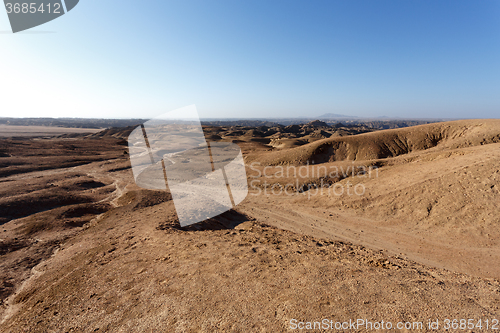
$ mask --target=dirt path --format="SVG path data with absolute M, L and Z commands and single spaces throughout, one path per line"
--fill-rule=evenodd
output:
M 469 247 L 454 239 L 447 239 L 433 233 L 413 230 L 399 226 L 384 226 L 378 221 L 372 219 L 358 217 L 337 209 L 326 209 L 319 207 L 315 207 L 307 203 L 301 204 L 297 197 L 270 195 L 266 196 L 262 195 L 257 196 L 250 193 L 246 200 L 237 209 L 242 212 L 276 227 L 287 230 L 316 237 L 347 241 L 377 250 L 383 250 L 392 255 L 396 255 L 424 264 L 481 277 L 500 279 L 500 268 L 497 264 L 500 260 L 500 249 L 493 247 L 489 248 Z

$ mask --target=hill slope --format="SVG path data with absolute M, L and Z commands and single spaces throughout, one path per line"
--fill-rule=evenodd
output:
M 272 152 L 261 156 L 256 157 L 252 160 L 259 160 L 270 165 L 318 163 L 347 160 L 352 161 L 384 159 L 414 152 L 430 149 L 435 147 L 445 149 L 475 146 L 496 142 L 500 142 L 500 120 L 463 120 L 458 121 L 421 125 L 413 127 L 399 129 L 385 130 L 343 137 L 334 137 L 318 141 L 293 149 Z

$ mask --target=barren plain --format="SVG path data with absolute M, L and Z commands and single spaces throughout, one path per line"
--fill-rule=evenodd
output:
M 67 127 L 45 126 L 18 126 L 12 125 L 0 124 L 0 137 L 51 137 L 56 135 L 76 133 L 95 133 L 101 131 L 101 129 L 87 128 L 73 128 Z

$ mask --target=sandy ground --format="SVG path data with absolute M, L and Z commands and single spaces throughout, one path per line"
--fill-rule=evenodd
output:
M 0 124 L 0 137 L 27 137 L 52 136 L 61 134 L 80 133 L 95 133 L 101 131 L 101 129 L 79 128 L 52 127 L 48 126 L 16 126 Z
M 352 194 L 337 195 L 342 187 L 337 187 L 335 192 L 324 189 L 314 189 L 301 193 L 289 189 L 286 196 L 279 187 L 271 188 L 251 192 L 246 201 L 239 209 L 247 214 L 267 221 L 270 225 L 307 235 L 343 240 L 379 249 L 433 266 L 482 277 L 500 279 L 500 257 L 498 204 L 500 197 L 498 190 L 500 179 L 500 143 L 484 146 L 453 150 L 453 155 L 444 158 L 437 152 L 428 152 L 404 156 L 413 160 L 417 155 L 420 161 L 409 163 L 398 161 L 380 169 L 372 178 L 352 177 L 339 182 L 347 192 L 349 181 Z M 354 187 L 362 183 L 364 190 L 363 195 L 354 195 Z
M 377 177 L 367 178 L 351 176 L 333 180 L 341 186 L 363 184 L 366 191 L 362 196 L 313 194 L 314 189 L 294 195 L 256 195 L 257 187 L 236 209 L 202 223 L 185 228 L 179 227 L 173 203 L 168 192 L 142 190 L 134 184 L 127 156 L 119 139 L 46 140 L 3 141 L 0 147 L 3 162 L 0 205 L 3 221 L 1 227 L 1 332 L 293 332 L 292 320 L 346 322 L 360 318 L 375 322 L 408 323 L 425 332 L 429 320 L 438 320 L 442 332 L 448 319 L 471 319 L 475 326 L 480 320 L 484 327 L 460 331 L 484 331 L 486 323 L 499 318 L 500 290 L 498 263 L 498 218 L 500 145 L 494 142 L 500 129 L 495 130 L 489 127 L 478 141 L 459 135 L 428 147 L 373 160 L 356 160 L 357 164 L 379 165 Z M 241 146 L 248 160 L 255 160 L 257 154 L 282 153 L 255 142 L 242 142 Z M 355 164 L 348 159 L 322 163 L 326 166 Z M 309 184 L 319 181 L 305 176 L 300 182 Z M 289 180 L 270 177 L 269 182 L 279 183 Z M 434 129 L 421 127 L 420 132 L 433 134 Z M 356 331 L 371 331 L 360 325 Z M 292 156 L 305 145 L 289 152 Z M 312 158 L 319 152 L 310 148 Z M 276 156 L 262 159 L 276 161 Z M 402 328 L 394 331 L 414 331 Z

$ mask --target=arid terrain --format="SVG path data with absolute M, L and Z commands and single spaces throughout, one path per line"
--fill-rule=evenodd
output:
M 328 329 L 292 329 L 292 323 L 328 320 L 339 323 L 360 320 L 391 322 L 395 332 L 427 331 L 428 321 L 439 321 L 439 331 L 444 331 L 446 319 L 471 320 L 475 326 L 449 330 L 483 332 L 500 317 L 500 120 L 459 120 L 380 131 L 365 125 L 332 125 L 317 120 L 304 125 L 274 126 L 204 126 L 206 140 L 238 143 L 244 154 L 250 193 L 235 209 L 201 223 L 180 228 L 170 192 L 141 189 L 134 184 L 126 139 L 133 128 L 114 128 L 90 134 L 69 134 L 48 138 L 0 138 L 0 332 L 320 332 Z M 343 328 L 338 331 L 371 331 L 364 326 Z
M 51 137 L 55 135 L 68 134 L 94 133 L 98 132 L 103 129 L 80 128 L 60 127 L 38 126 L 20 126 L 0 124 L 0 137 Z

